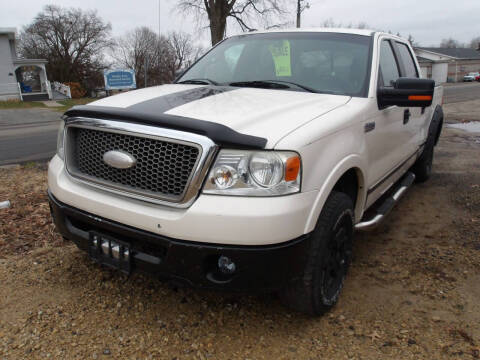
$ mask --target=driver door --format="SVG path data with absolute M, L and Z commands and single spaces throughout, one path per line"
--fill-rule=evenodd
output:
M 409 156 L 410 139 L 411 135 L 408 128 L 404 123 L 405 109 L 397 106 L 389 106 L 385 108 L 379 108 L 374 117 L 369 119 L 365 126 L 367 150 L 369 161 L 368 196 L 367 207 L 379 197 L 395 182 L 398 177 L 394 175 Z M 401 74 L 400 67 L 397 59 L 390 39 L 382 39 L 379 43 L 379 62 L 377 86 L 391 87 L 393 82 L 399 78 Z

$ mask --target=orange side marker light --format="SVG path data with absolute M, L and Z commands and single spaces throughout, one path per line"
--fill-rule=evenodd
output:
M 287 159 L 286 163 L 285 174 L 285 181 L 292 181 L 296 180 L 300 170 L 301 164 L 299 156 L 295 156 Z
M 428 95 L 410 95 L 408 98 L 408 100 L 417 101 L 427 101 L 432 100 L 432 96 Z

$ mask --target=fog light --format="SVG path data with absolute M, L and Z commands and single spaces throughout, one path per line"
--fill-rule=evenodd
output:
M 229 258 L 225 256 L 220 256 L 218 260 L 218 267 L 221 272 L 228 275 L 233 274 L 236 270 L 236 266 L 234 262 Z

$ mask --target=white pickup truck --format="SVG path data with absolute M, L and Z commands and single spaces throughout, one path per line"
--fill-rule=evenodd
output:
M 431 174 L 433 154 L 443 124 L 442 91 L 432 80 L 421 79 L 418 63 L 407 40 L 389 34 L 365 30 L 339 29 L 303 29 L 251 33 L 231 37 L 219 43 L 171 84 L 138 90 L 102 99 L 67 111 L 59 134 L 57 155 L 49 163 L 49 196 L 53 218 L 60 233 L 75 243 L 95 260 L 126 272 L 143 270 L 178 283 L 208 288 L 244 291 L 276 291 L 291 308 L 315 315 L 322 314 L 337 302 L 351 258 L 354 231 L 372 229 L 380 222 L 414 180 L 425 181 Z

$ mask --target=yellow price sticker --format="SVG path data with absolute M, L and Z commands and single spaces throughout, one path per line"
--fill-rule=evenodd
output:
M 277 44 L 268 46 L 274 60 L 276 76 L 282 77 L 283 76 L 291 76 L 291 69 L 290 48 L 290 44 L 288 40 L 283 40 Z

